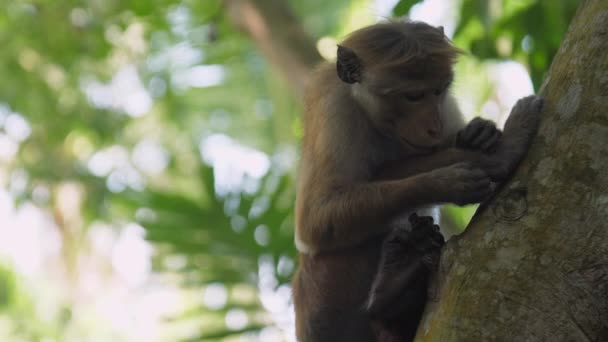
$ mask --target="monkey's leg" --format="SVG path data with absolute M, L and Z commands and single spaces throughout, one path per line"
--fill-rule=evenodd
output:
M 414 336 L 427 299 L 427 290 L 430 273 L 438 266 L 441 248 L 445 243 L 438 226 L 433 223 L 432 217 L 422 217 L 412 214 L 409 219 L 411 230 L 400 227 L 394 230 L 384 242 L 379 268 L 368 299 L 367 310 L 378 331 L 378 336 L 385 340 L 392 340 L 391 336 L 396 337 L 398 341 L 411 340 Z

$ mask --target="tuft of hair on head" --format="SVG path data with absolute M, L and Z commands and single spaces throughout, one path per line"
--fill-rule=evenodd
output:
M 379 66 L 386 68 L 412 69 L 422 65 L 436 69 L 451 68 L 462 51 L 453 45 L 443 32 L 443 27 L 435 27 L 423 22 L 404 20 L 390 20 L 360 29 L 350 34 L 341 44 L 355 52 L 364 66 L 369 67 Z

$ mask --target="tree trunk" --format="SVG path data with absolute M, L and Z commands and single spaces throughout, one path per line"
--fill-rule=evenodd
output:
M 525 159 L 514 176 L 491 201 L 480 208 L 464 234 L 449 241 L 442 256 L 442 263 L 427 311 L 418 330 L 418 341 L 608 341 L 608 0 L 589 0 L 582 3 L 556 56 L 541 92 L 546 101 L 539 133 Z

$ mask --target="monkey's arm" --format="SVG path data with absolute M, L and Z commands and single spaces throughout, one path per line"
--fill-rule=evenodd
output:
M 458 134 L 457 144 L 460 139 L 460 145 L 470 146 L 477 149 L 465 149 L 458 147 L 449 147 L 428 155 L 410 157 L 404 160 L 395 161 L 381 166 L 374 175 L 374 179 L 398 179 L 407 177 L 430 170 L 460 162 L 470 163 L 474 167 L 484 170 L 493 181 L 502 181 L 513 171 L 525 154 L 536 132 L 540 119 L 540 114 L 543 104 L 543 99 L 536 96 L 529 96 L 519 100 L 514 107 L 505 125 L 504 134 L 498 131 L 482 119 L 473 121 Z M 495 149 L 490 153 L 483 153 L 489 148 Z
M 303 193 L 296 210 L 297 239 L 301 247 L 313 253 L 328 251 L 351 247 L 385 232 L 388 228 L 386 223 L 405 208 L 414 208 L 431 204 L 446 203 L 466 204 L 478 202 L 490 195 L 490 180 L 484 171 L 462 164 L 455 164 L 450 166 L 433 170 L 402 179 L 396 180 L 365 182 L 340 186 L 317 186 L 325 189 L 323 196 L 319 193 Z
M 402 160 L 388 162 L 380 166 L 378 170 L 374 175 L 374 179 L 379 180 L 392 180 L 404 178 L 461 162 L 465 162 L 470 164 L 474 167 L 484 170 L 493 181 L 502 181 L 506 176 L 507 169 L 503 162 L 498 158 L 479 151 L 451 147 L 428 155 L 415 156 Z

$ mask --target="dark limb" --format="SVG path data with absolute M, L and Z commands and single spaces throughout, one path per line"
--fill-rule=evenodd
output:
M 302 211 L 304 216 L 309 217 L 306 222 L 301 223 L 299 238 L 306 244 L 313 247 L 315 252 L 329 251 L 356 245 L 364 240 L 385 233 L 377 228 L 384 227 L 394 217 L 405 210 L 440 203 L 453 203 L 459 205 L 478 203 L 490 196 L 492 192 L 489 179 L 485 172 L 464 163 L 458 163 L 398 180 L 369 182 L 336 189 L 323 200 L 313 203 Z
M 380 166 L 373 178 L 378 179 L 400 179 L 457 163 L 466 162 L 474 168 L 483 170 L 495 182 L 502 182 L 512 173 L 525 154 L 538 128 L 540 120 L 540 112 L 543 106 L 543 99 L 537 96 L 529 96 L 519 100 L 512 110 L 502 134 L 496 132 L 492 125 L 485 121 L 474 120 L 460 132 L 455 145 L 477 146 L 478 149 L 451 147 L 437 151 L 431 154 L 411 157 L 403 160 L 392 161 Z M 485 146 L 493 152 L 484 152 Z
M 430 275 L 438 266 L 441 248 L 445 243 L 438 226 L 434 224 L 432 217 L 420 217 L 416 214 L 412 214 L 409 219 L 411 227 L 410 231 L 404 227 L 395 228 L 384 242 L 379 268 L 370 293 L 367 305 L 367 310 L 377 329 L 378 335 L 381 340 L 409 341 L 413 339 L 427 299 L 427 288 Z
M 452 147 L 431 154 L 409 157 L 407 159 L 388 162 L 378 168 L 378 172 L 374 175 L 374 179 L 384 180 L 391 179 L 399 179 L 408 177 L 458 163 L 468 163 L 474 168 L 484 170 L 488 175 L 492 181 L 502 181 L 507 175 L 505 162 L 498 157 L 478 151 Z

